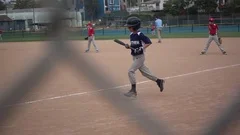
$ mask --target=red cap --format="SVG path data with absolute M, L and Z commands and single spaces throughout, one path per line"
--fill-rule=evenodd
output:
M 209 18 L 209 22 L 214 22 L 214 18 Z
M 92 27 L 92 23 L 90 22 L 86 25 Z

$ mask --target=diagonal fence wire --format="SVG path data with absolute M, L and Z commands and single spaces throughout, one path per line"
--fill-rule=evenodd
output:
M 211 125 L 206 129 L 204 130 L 203 135 L 220 135 L 221 133 L 225 133 L 225 132 L 229 126 L 230 126 L 232 122 L 240 120 L 240 93 L 239 90 L 237 94 L 236 92 L 236 96 L 228 106 L 226 107 L 225 111 L 222 112 L 215 121 L 213 121 Z
M 0 124 L 2 123 L 13 113 L 12 108 L 6 108 L 3 106 L 14 104 L 18 102 L 20 100 L 28 93 L 32 90 L 33 87 L 37 86 L 39 83 L 50 70 L 52 67 L 55 60 L 54 59 L 52 56 L 52 53 L 40 60 L 33 66 L 29 72 L 24 75 L 20 80 L 6 90 L 6 93 L 1 96 L 0 103 Z
M 43 58 L 36 62 L 35 63 L 28 72 L 24 73 L 26 74 L 14 84 L 10 86 L 9 87 L 3 95 L 1 95 L 0 100 L 0 125 L 6 121 L 16 110 L 12 108 L 5 108 L 5 106 L 15 104 L 21 100 L 26 95 L 36 86 L 41 82 L 45 75 L 47 75 L 50 70 L 58 58 L 58 54 L 61 50 L 63 48 L 61 48 L 54 42 L 49 42 L 54 44 L 49 44 L 48 49 L 49 53 Z M 59 31 L 60 30 L 60 22 L 59 24 L 60 17 L 55 14 L 59 13 L 59 9 L 54 12 L 49 15 L 52 16 L 52 22 L 54 23 L 53 27 L 53 31 L 49 34 L 52 36 L 48 38 L 53 39 L 57 40 Z M 47 1 L 50 3 L 46 4 L 49 6 L 54 4 L 53 1 Z

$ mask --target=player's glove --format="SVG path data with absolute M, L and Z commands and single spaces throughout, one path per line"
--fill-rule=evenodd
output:
M 222 38 L 220 37 L 219 36 L 218 40 L 221 45 L 222 43 Z
M 83 38 L 86 40 L 88 40 L 88 37 Z

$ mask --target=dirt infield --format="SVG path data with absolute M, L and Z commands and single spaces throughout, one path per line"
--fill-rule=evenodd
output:
M 96 41 L 100 49 L 100 53 L 95 53 L 93 46 L 89 53 L 83 53 L 87 46 L 87 41 L 72 41 L 70 46 L 79 52 L 80 56 L 86 58 L 90 63 L 95 64 L 97 69 L 106 75 L 109 80 L 113 80 L 116 84 L 109 86 L 102 86 L 102 88 L 95 88 L 87 78 L 81 74 L 76 74 L 76 69 L 72 67 L 69 61 L 58 61 L 54 67 L 36 87 L 17 104 L 11 106 L 15 112 L 13 116 L 6 122 L 0 126 L 0 134 L 3 135 L 107 135 L 143 135 L 147 133 L 138 125 L 137 120 L 124 113 L 119 111 L 115 106 L 99 94 L 111 91 L 119 91 L 126 92 L 129 88 L 129 82 L 127 72 L 131 64 L 132 59 L 129 51 L 110 40 Z M 156 84 L 147 80 L 138 71 L 136 75 L 137 81 L 141 84 L 137 85 L 138 97 L 134 100 L 126 98 L 143 108 L 146 111 L 133 114 L 141 116 L 145 113 L 149 114 L 156 120 L 161 121 L 167 125 L 172 134 L 179 135 L 199 135 L 203 129 L 208 127 L 211 122 L 217 118 L 219 114 L 225 110 L 226 106 L 240 89 L 240 38 L 223 38 L 223 45 L 229 55 L 222 55 L 214 42 L 210 47 L 207 55 L 199 55 L 201 51 L 204 47 L 207 39 L 203 38 L 192 38 L 190 39 L 165 39 L 162 44 L 158 44 L 157 40 L 153 40 L 153 44 L 147 49 L 146 56 L 146 64 L 155 75 L 166 79 L 166 84 L 164 92 L 160 93 Z M 39 59 L 44 57 L 47 53 L 48 42 L 31 42 L 27 43 L 0 43 L 0 70 L 1 74 L 0 79 L 0 97 L 6 93 L 6 88 L 13 85 L 29 72 L 31 66 L 35 64 Z M 235 135 L 240 135 L 240 120 L 237 119 L 227 134 Z

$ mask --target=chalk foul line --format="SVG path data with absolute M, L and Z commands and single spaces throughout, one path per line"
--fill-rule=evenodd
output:
M 12 105 L 5 106 L 5 107 L 9 107 L 19 105 L 31 104 L 45 101 L 60 99 L 70 97 L 83 95 L 88 94 L 104 91 L 110 90 L 124 88 L 124 87 L 128 87 L 131 85 L 129 84 L 125 84 L 127 85 L 123 85 L 110 88 L 105 89 L 101 89 L 93 91 L 85 92 L 74 93 L 60 96 L 58 96 L 47 98 L 36 100 L 24 102 Z M 213 68 L 204 70 L 202 70 L 194 72 L 187 73 L 173 76 L 166 77 L 162 78 L 166 80 L 168 79 L 171 79 L 176 78 L 188 76 L 202 73 L 214 71 L 223 69 L 236 67 L 240 66 L 240 64 L 233 64 L 235 65 L 230 65 L 226 66 Z M 152 81 L 150 80 L 146 80 L 148 81 L 143 81 L 136 83 L 138 84 L 142 84 L 147 83 Z

